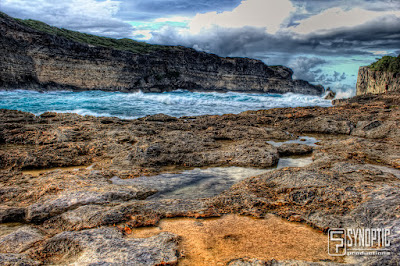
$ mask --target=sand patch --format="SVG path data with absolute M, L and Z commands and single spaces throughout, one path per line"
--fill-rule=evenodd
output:
M 149 237 L 162 232 L 170 232 L 181 236 L 181 248 L 185 257 L 181 259 L 179 265 L 224 265 L 232 259 L 245 257 L 269 260 L 274 259 L 279 260 L 290 259 L 310 261 L 330 260 L 334 259 L 327 254 L 327 236 L 320 232 L 302 224 L 289 222 L 280 218 L 271 215 L 264 219 L 256 219 L 248 217 L 236 215 L 227 215 L 220 218 L 198 220 L 190 218 L 165 219 L 160 222 L 159 227 L 143 228 L 139 228 L 133 229 L 130 237 Z

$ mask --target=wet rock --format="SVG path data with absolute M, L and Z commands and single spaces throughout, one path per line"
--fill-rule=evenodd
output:
M 144 121 L 161 122 L 166 122 L 177 121 L 178 119 L 174 117 L 160 113 L 161 114 L 159 114 L 148 116 L 143 119 Z
M 0 253 L 20 253 L 25 251 L 29 248 L 35 243 L 41 240 L 43 240 L 44 236 L 42 232 L 37 229 L 27 226 L 25 226 L 11 233 L 4 236 L 0 237 Z
M 39 255 L 46 257 L 48 262 L 57 263 L 62 263 L 67 261 L 78 265 L 102 265 L 107 264 L 130 265 L 173 265 L 177 264 L 178 258 L 178 237 L 169 233 L 164 233 L 148 238 L 137 239 L 133 238 L 124 238 L 121 232 L 114 228 L 104 228 L 86 230 L 75 232 L 69 231 L 58 234 L 47 241 L 39 252 Z
M 277 148 L 280 156 L 300 155 L 302 155 L 312 153 L 313 149 L 313 147 L 308 145 L 295 143 L 286 143 L 288 144 L 283 144 Z
M 335 92 L 334 92 L 328 87 L 325 92 L 325 94 L 324 99 L 329 100 L 333 100 L 335 98 L 336 94 Z
M 57 116 L 57 113 L 55 112 L 46 112 L 42 114 L 41 113 L 40 117 L 45 118 L 52 118 Z

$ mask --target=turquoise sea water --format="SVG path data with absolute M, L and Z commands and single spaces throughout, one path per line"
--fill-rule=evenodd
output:
M 238 113 L 248 110 L 256 110 L 280 107 L 319 106 L 331 106 L 331 101 L 325 100 L 321 97 L 288 93 L 283 95 L 277 94 L 260 94 L 238 93 L 197 92 L 179 91 L 160 93 L 145 93 L 139 92 L 131 93 L 92 91 L 75 92 L 65 91 L 40 92 L 23 90 L 14 90 L 12 91 L 0 91 L 0 108 L 11 109 L 31 112 L 38 115 L 48 111 L 77 113 L 83 115 L 106 116 L 114 116 L 127 119 L 131 119 L 159 113 L 162 113 L 177 117 L 194 115 L 217 114 Z

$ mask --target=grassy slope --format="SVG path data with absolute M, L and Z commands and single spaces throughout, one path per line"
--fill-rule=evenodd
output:
M 42 32 L 67 38 L 68 39 L 82 43 L 91 45 L 111 48 L 119 50 L 129 51 L 140 54 L 147 53 L 155 51 L 175 49 L 183 47 L 178 46 L 156 45 L 143 42 L 139 42 L 128 38 L 118 39 L 103 37 L 98 36 L 65 29 L 52 26 L 40 21 L 29 19 L 21 19 L 13 18 L 4 13 L 0 11 L 0 17 L 5 17 L 9 19 L 13 19 L 21 24 Z M 273 69 L 277 69 L 282 66 L 268 66 Z
M 140 42 L 130 39 L 126 38 L 122 39 L 117 39 L 97 36 L 89 34 L 83 33 L 55 27 L 39 21 L 28 19 L 25 20 L 13 18 L 15 20 L 24 25 L 42 32 L 59 36 L 75 41 L 86 44 L 97 46 L 113 48 L 119 50 L 123 50 L 130 51 L 136 53 L 146 53 L 154 51 L 163 50 L 168 50 L 173 48 L 173 46 L 155 45 L 149 44 L 144 42 Z M 0 12 L 0 16 L 9 18 L 13 19 L 4 13 Z
M 371 64 L 369 67 L 371 69 L 377 71 L 386 71 L 396 73 L 400 73 L 400 54 L 398 57 L 386 56 L 383 57 L 376 62 Z

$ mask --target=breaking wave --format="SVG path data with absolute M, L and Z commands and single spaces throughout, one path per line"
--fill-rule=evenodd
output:
M 331 101 L 325 100 L 322 97 L 289 93 L 285 94 L 265 94 L 243 93 L 227 92 L 229 93 L 205 92 L 192 92 L 180 90 L 171 92 L 157 93 L 145 93 L 139 92 L 129 93 L 94 91 L 73 92 L 69 91 L 55 91 L 40 93 L 35 91 L 19 90 L 12 91 L 0 91 L 0 108 L 20 110 L 30 112 L 38 115 L 48 111 L 67 113 L 69 112 L 83 115 L 104 116 L 114 116 L 126 119 L 131 119 L 159 113 L 162 113 L 177 117 L 197 115 L 216 114 L 239 113 L 248 110 L 256 110 L 283 107 L 318 106 L 326 107 L 331 106 Z

